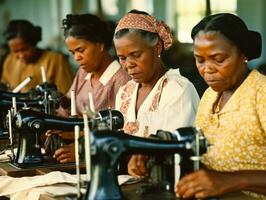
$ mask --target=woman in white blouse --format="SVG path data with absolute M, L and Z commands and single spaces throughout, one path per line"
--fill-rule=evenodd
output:
M 174 69 L 167 70 L 164 65 L 161 59 L 161 55 L 162 51 L 168 48 L 172 45 L 173 39 L 169 27 L 162 22 L 158 22 L 155 17 L 151 16 L 144 12 L 133 10 L 124 16 L 119 22 L 116 28 L 114 36 L 114 43 L 118 57 L 122 66 L 133 79 L 119 90 L 116 99 L 116 109 L 121 111 L 125 119 L 124 132 L 135 136 L 146 137 L 160 129 L 168 131 L 172 131 L 180 127 L 189 126 L 193 125 L 199 99 L 198 95 L 193 85 L 185 78 L 181 76 L 178 69 Z M 144 164 L 145 156 L 137 155 L 131 158 L 128 167 L 129 174 L 139 176 L 148 175 Z

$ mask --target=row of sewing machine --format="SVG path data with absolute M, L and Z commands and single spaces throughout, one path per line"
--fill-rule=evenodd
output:
M 79 158 L 83 156 L 88 176 L 88 182 L 87 191 L 83 199 L 122 199 L 121 189 L 118 185 L 117 177 L 119 160 L 123 155 L 140 153 L 144 152 L 151 155 L 148 162 L 150 167 L 149 188 L 144 191 L 163 189 L 167 190 L 173 193 L 175 181 L 175 165 L 177 153 L 181 158 L 180 166 L 181 168 L 181 176 L 188 172 L 199 168 L 200 155 L 206 150 L 207 146 L 206 140 L 198 129 L 194 127 L 190 127 L 180 128 L 173 132 L 159 131 L 148 138 L 142 138 L 124 134 L 122 130 L 124 121 L 121 112 L 114 110 L 102 110 L 95 115 L 88 117 L 88 112 L 83 119 L 75 117 L 66 118 L 55 116 L 54 112 L 60 100 L 60 96 L 54 86 L 45 82 L 27 94 L 0 91 L 1 138 L 8 138 L 8 146 L 13 152 L 12 158 L 10 164 L 20 168 L 26 168 L 37 167 L 43 165 L 59 165 L 52 159 L 47 159 L 41 150 L 41 137 L 48 130 L 74 131 L 75 128 L 77 151 L 75 156 Z M 52 148 L 56 149 L 58 145 L 62 145 L 65 143 L 59 138 L 55 138 L 56 140 Z M 79 138 L 79 130 L 84 130 L 84 136 Z M 76 165 L 79 169 L 79 160 L 76 159 Z M 12 150 L 17 146 L 17 153 Z

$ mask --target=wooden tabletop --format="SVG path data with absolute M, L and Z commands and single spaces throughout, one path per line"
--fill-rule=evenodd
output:
M 147 183 L 138 183 L 134 184 L 120 186 L 124 197 L 128 200 L 177 200 L 180 198 L 176 198 L 174 194 L 166 191 L 151 190 L 144 185 Z M 45 174 L 55 170 L 70 171 L 74 169 L 74 165 L 65 165 L 59 164 L 49 168 L 42 167 L 23 169 L 18 168 L 13 165 L 6 163 L 0 163 L 0 175 L 8 175 L 14 177 L 32 176 Z M 247 196 L 240 192 L 236 192 L 238 193 L 233 193 L 217 198 L 208 199 L 211 200 L 252 200 L 252 197 Z M 42 194 L 40 197 L 40 200 L 62 200 L 67 198 L 65 197 L 54 197 L 47 195 Z M 1 199 L 1 196 L 0 200 L 2 200 L 3 198 L 8 199 L 4 197 Z M 86 167 L 82 166 L 84 169 Z

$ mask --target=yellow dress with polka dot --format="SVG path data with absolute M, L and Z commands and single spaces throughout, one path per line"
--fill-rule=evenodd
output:
M 207 138 L 210 145 L 207 152 L 203 157 L 202 161 L 208 168 L 219 171 L 226 171 L 230 172 L 238 170 L 266 170 L 266 77 L 253 69 L 245 80 L 234 93 L 222 109 L 218 113 L 213 111 L 214 106 L 220 95 L 209 87 L 205 92 L 200 102 L 195 122 L 197 126 L 201 128 Z M 248 194 L 261 199 L 266 199 L 266 196 L 248 192 Z

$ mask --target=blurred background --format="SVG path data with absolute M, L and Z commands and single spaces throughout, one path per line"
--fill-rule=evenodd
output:
M 41 26 L 43 38 L 39 45 L 40 47 L 54 50 L 62 52 L 68 55 L 67 49 L 65 48 L 61 20 L 69 13 L 79 14 L 84 13 L 90 13 L 95 14 L 103 19 L 108 20 L 115 28 L 115 23 L 127 12 L 132 9 L 137 9 L 145 11 L 150 14 L 155 15 L 158 19 L 163 20 L 169 25 L 172 30 L 176 40 L 175 44 L 163 57 L 166 66 L 174 68 L 180 67 L 182 74 L 186 75 L 195 85 L 199 84 L 203 84 L 198 75 L 194 63 L 192 52 L 192 41 L 190 37 L 190 32 L 192 28 L 203 16 L 216 13 L 225 12 L 233 13 L 241 17 L 247 24 L 249 28 L 261 32 L 264 41 L 266 36 L 266 24 L 264 20 L 266 17 L 266 0 L 0 0 L 0 42 L 1 46 L 0 55 L 5 55 L 5 42 L 2 34 L 9 20 L 16 19 L 26 19 L 30 21 L 35 25 Z M 266 58 L 265 49 L 266 43 L 263 42 L 263 49 L 261 57 L 249 63 L 250 68 L 257 68 L 260 64 L 265 63 Z M 78 68 L 71 59 L 70 60 L 73 66 L 73 72 Z

